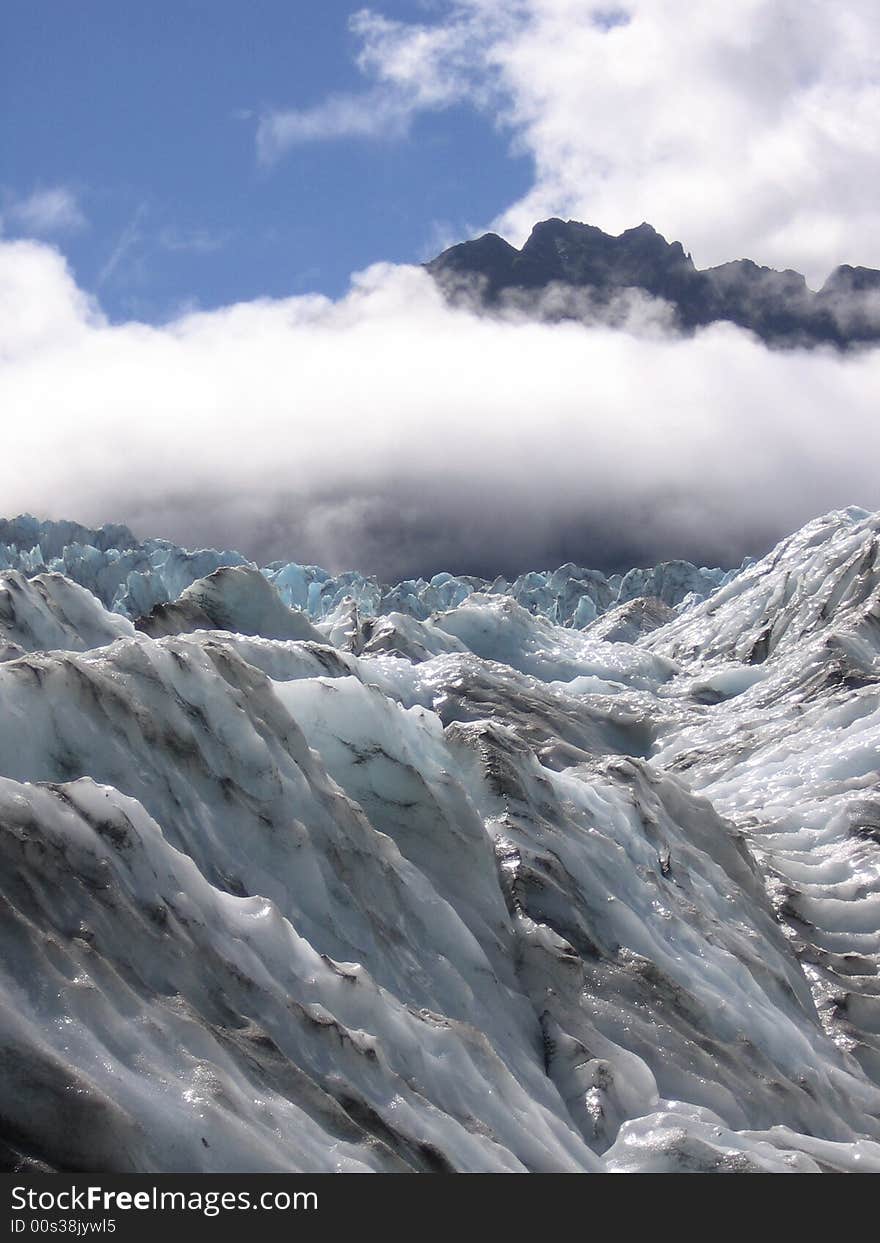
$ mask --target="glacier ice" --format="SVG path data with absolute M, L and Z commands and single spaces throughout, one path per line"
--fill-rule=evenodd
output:
M 329 622 L 349 615 L 353 606 L 364 619 L 398 612 L 424 621 L 437 611 L 453 609 L 475 591 L 510 597 L 529 610 L 560 624 L 583 628 L 612 605 L 651 595 L 674 607 L 692 596 L 702 599 L 736 572 L 702 568 L 678 561 L 612 576 L 568 564 L 553 571 L 529 572 L 511 583 L 500 577 L 490 583 L 473 577 L 439 573 L 428 579 L 409 580 L 390 587 L 353 571 L 332 575 L 320 567 L 278 562 L 262 567 L 263 575 L 275 586 L 285 606 L 304 612 L 312 621 Z M 148 614 L 155 606 L 177 601 L 186 588 L 221 568 L 251 565 L 238 552 L 210 550 L 190 552 L 164 540 L 139 541 L 125 526 L 107 526 L 94 531 L 74 523 L 40 522 L 28 514 L 9 520 L 0 519 L 0 569 L 15 569 L 27 575 L 48 571 L 58 572 L 92 591 L 107 608 L 134 619 Z
M 122 616 L 107 612 L 89 591 L 59 574 L 38 574 L 29 578 L 16 571 L 0 571 L 0 659 L 9 659 L 27 652 L 56 649 L 83 650 L 104 646 L 118 638 L 134 633 L 132 623 Z
M 880 515 L 850 508 L 815 520 L 759 561 L 728 574 L 676 563 L 611 577 L 571 565 L 492 583 L 445 574 L 393 586 L 294 564 L 258 568 L 236 553 L 188 551 L 111 526 L 100 531 L 25 518 L 0 522 L 0 1041 L 0 1166 L 95 1171 L 880 1171 Z

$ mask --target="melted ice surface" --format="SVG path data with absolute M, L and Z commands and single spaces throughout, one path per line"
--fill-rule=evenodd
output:
M 189 553 L 112 527 L 99 532 L 20 518 L 0 525 L 0 886 L 0 1030 L 4 1166 L 88 1170 L 880 1171 L 880 517 L 853 508 L 812 522 L 761 561 L 729 576 L 677 563 L 612 579 L 573 567 L 490 584 L 444 576 L 394 587 L 295 565 L 255 568 L 233 553 Z

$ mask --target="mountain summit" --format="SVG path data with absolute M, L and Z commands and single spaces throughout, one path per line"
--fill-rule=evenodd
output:
M 819 292 L 811 291 L 802 275 L 791 270 L 777 271 L 744 258 L 701 271 L 678 241 L 670 242 L 645 222 L 614 237 L 591 225 L 553 218 L 536 224 L 524 246 L 519 250 L 494 233 L 448 248 L 425 266 L 453 301 L 474 300 L 482 310 L 514 308 L 544 319 L 608 318 L 623 295 L 641 294 L 668 304 L 675 325 L 685 332 L 725 320 L 750 330 L 767 343 L 778 346 L 813 346 L 825 344 L 843 348 L 880 343 L 880 270 L 844 265 L 834 270 Z

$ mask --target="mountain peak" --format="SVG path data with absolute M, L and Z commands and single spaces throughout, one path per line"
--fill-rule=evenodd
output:
M 699 271 L 679 240 L 670 242 L 646 220 L 614 236 L 593 225 L 554 217 L 536 223 L 520 250 L 493 233 L 450 247 L 425 266 L 453 301 L 464 295 L 486 312 L 514 304 L 520 312 L 532 310 L 536 318 L 580 318 L 583 304 L 576 298 L 551 299 L 552 311 L 541 294 L 551 289 L 589 292 L 590 313 L 594 317 L 624 292 L 637 291 L 670 305 L 677 328 L 686 332 L 718 322 L 730 322 L 751 331 L 773 346 L 814 346 L 827 343 L 842 348 L 880 343 L 880 270 L 843 265 L 835 270 L 819 293 L 812 293 L 800 272 L 770 269 L 746 257 Z

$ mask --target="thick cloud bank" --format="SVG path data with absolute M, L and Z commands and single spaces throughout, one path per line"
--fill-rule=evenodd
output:
M 96 523 L 111 519 L 188 544 L 235 544 L 260 559 L 279 557 L 374 572 L 391 579 L 438 569 L 492 573 L 573 560 L 602 567 L 680 556 L 700 562 L 734 563 L 822 510 L 851 503 L 878 508 L 880 350 L 844 359 L 821 351 L 773 353 L 739 330 L 719 325 L 687 341 L 664 333 L 661 316 L 635 304 L 625 329 L 482 319 L 446 305 L 428 277 L 419 269 L 379 267 L 357 277 L 348 296 L 336 304 L 320 297 L 254 302 L 182 318 L 163 326 L 111 325 L 75 284 L 59 253 L 42 244 L 0 244 L 0 401 L 6 417 L 4 509 Z

